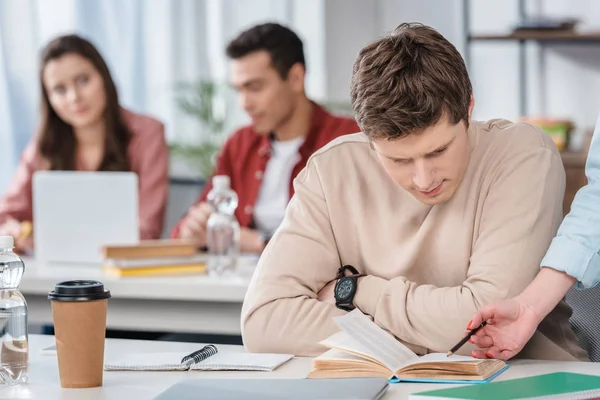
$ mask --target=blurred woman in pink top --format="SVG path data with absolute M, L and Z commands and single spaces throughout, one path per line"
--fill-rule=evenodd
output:
M 33 248 L 32 235 L 25 239 L 21 233 L 22 221 L 32 221 L 32 175 L 39 170 L 120 171 L 132 171 L 138 174 L 139 192 L 140 234 L 142 239 L 159 238 L 162 231 L 168 188 L 168 149 L 165 141 L 163 124 L 157 120 L 125 110 L 120 106 L 116 87 L 105 62 L 95 47 L 88 41 L 76 35 L 66 35 L 52 40 L 42 51 L 40 77 L 42 99 L 39 130 L 24 152 L 12 183 L 0 201 L 0 234 L 15 236 L 18 250 L 29 250 Z

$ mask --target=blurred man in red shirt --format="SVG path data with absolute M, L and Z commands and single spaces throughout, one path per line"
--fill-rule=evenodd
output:
M 229 43 L 226 52 L 231 61 L 230 72 L 231 85 L 237 90 L 240 104 L 252 120 L 252 124 L 238 130 L 229 137 L 219 155 L 214 175 L 226 175 L 230 177 L 232 189 L 238 194 L 239 204 L 235 214 L 241 226 L 240 247 L 242 252 L 260 252 L 281 222 L 288 202 L 293 194 L 293 180 L 304 167 L 311 154 L 336 137 L 361 131 L 353 119 L 335 116 L 308 98 L 305 91 L 306 68 L 302 40 L 289 28 L 273 23 L 267 23 L 255 26 L 243 32 Z M 200 247 L 206 246 L 206 223 L 212 211 L 211 207 L 206 201 L 206 196 L 212 187 L 210 179 L 197 202 L 174 228 L 171 236 L 195 240 Z

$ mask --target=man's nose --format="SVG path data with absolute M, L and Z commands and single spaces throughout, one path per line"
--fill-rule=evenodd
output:
M 239 94 L 239 96 L 238 101 L 241 108 L 248 113 L 252 111 L 251 100 L 250 102 L 249 96 L 248 96 L 244 94 Z
M 414 161 L 413 182 L 417 189 L 423 191 L 428 191 L 433 189 L 434 179 L 431 166 L 429 164 L 426 160 L 418 159 Z

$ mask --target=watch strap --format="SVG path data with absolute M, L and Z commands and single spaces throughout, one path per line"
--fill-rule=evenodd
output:
M 351 275 L 359 275 L 359 273 L 357 269 L 351 265 L 344 265 L 338 269 L 337 279 L 341 279 L 342 277 L 346 276 L 345 273 L 347 270 L 351 272 Z

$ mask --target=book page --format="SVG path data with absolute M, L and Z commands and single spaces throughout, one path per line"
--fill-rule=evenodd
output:
M 432 353 L 421 356 L 415 363 L 434 362 L 467 362 L 475 364 L 485 361 L 485 360 L 476 359 L 469 356 L 453 355 L 448 357 L 446 353 Z
M 334 321 L 342 331 L 353 339 L 359 344 L 363 353 L 373 358 L 378 360 L 391 371 L 397 371 L 403 367 L 419 360 L 419 357 L 390 334 L 385 331 L 372 321 L 357 308 L 351 312 L 341 317 L 333 317 Z
M 372 355 L 370 349 L 357 341 L 347 333 L 343 331 L 340 331 L 323 340 L 319 343 L 333 350 L 343 350 L 344 353 L 353 355 L 362 359 L 367 359 L 384 366 L 386 365 Z M 331 354 L 331 350 L 330 350 L 323 354 Z
M 315 358 L 319 360 L 344 361 L 365 361 L 365 359 L 352 353 L 346 351 L 342 351 L 334 348 L 329 350 Z

